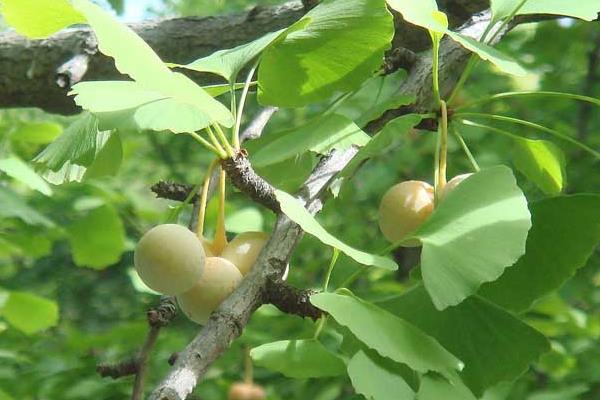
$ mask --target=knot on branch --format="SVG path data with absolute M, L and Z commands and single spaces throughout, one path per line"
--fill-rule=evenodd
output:
M 276 198 L 274 188 L 265 180 L 255 172 L 245 152 L 241 151 L 236 156 L 221 161 L 222 168 L 224 169 L 233 185 L 246 194 L 253 200 L 263 205 L 276 213 L 280 212 L 280 206 Z
M 272 304 L 285 313 L 299 316 L 303 318 L 308 317 L 315 321 L 322 317 L 324 312 L 313 305 L 310 301 L 310 297 L 318 292 L 310 289 L 302 290 L 298 289 L 284 282 L 278 282 L 268 281 L 265 293 L 265 302 Z
M 190 185 L 165 181 L 159 181 L 151 187 L 151 191 L 155 193 L 159 199 L 160 198 L 178 201 L 184 201 L 194 188 Z M 192 203 L 196 201 L 197 195 L 193 195 L 195 196 L 191 199 Z
M 177 313 L 177 308 L 174 297 L 166 296 L 162 296 L 159 305 L 155 307 L 148 310 L 147 315 L 148 324 L 152 327 L 163 327 L 169 324 L 176 315 Z
M 97 373 L 102 377 L 110 377 L 116 379 L 123 377 L 137 374 L 139 367 L 139 363 L 138 359 L 132 359 L 125 360 L 114 364 L 98 364 L 96 368 Z

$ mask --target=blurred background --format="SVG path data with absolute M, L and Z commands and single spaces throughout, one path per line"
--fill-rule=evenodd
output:
M 133 272 L 133 246 L 147 229 L 164 221 L 173 203 L 156 199 L 148 188 L 160 179 L 198 184 L 212 156 L 187 137 L 155 132 L 127 132 L 121 135 L 124 156 L 117 175 L 51 186 L 51 190 L 35 190 L 0 171 L 0 306 L 4 290 L 18 291 L 38 305 L 41 314 L 26 317 L 50 320 L 53 327 L 39 331 L 19 319 L 19 310 L 0 312 L 0 400 L 92 399 L 125 399 L 131 391 L 132 378 L 102 379 L 95 373 L 96 364 L 116 362 L 132 356 L 142 344 L 147 330 L 145 311 L 159 301 L 157 296 L 148 292 Z M 485 400 L 541 400 L 600 399 L 600 256 L 598 251 L 562 290 L 537 304 L 525 319 L 552 339 L 552 351 L 545 355 L 518 380 L 500 385 L 486 395 Z M 519 26 L 500 45 L 530 70 L 529 76 L 517 79 L 498 74 L 482 62 L 460 96 L 463 102 L 498 92 L 517 90 L 548 90 L 578 93 L 599 97 L 600 25 L 562 20 Z M 429 132 L 415 131 L 398 137 L 386 153 L 367 163 L 327 206 L 319 218 L 324 226 L 349 244 L 374 252 L 386 246 L 376 223 L 379 198 L 389 186 L 404 179 L 432 180 L 435 139 Z M 243 348 L 277 340 L 312 337 L 314 323 L 283 314 L 266 305 L 255 314 L 243 335 L 211 369 L 196 391 L 198 400 L 224 399 L 230 384 L 243 378 Z M 539 123 L 576 137 L 594 148 L 600 148 L 600 114 L 589 105 L 561 99 L 533 98 L 498 101 L 481 106 L 487 112 L 509 115 Z M 52 115 L 33 109 L 0 110 L 0 160 L 14 157 L 29 162 L 69 124 L 71 118 Z M 127 22 L 166 17 L 234 13 L 279 1 L 213 0 L 116 0 L 100 2 Z M 293 380 L 256 367 L 255 380 L 267 389 L 268 399 L 351 399 L 354 395 L 349 379 Z M 329 250 L 307 235 L 292 258 L 289 282 L 301 288 L 320 288 L 331 255 Z M 147 386 L 152 387 L 168 371 L 168 358 L 195 337 L 198 327 L 181 315 L 161 334 L 150 364 Z M 375 301 L 399 294 L 408 284 L 410 268 L 416 260 L 414 252 L 397 252 L 402 268 L 396 275 L 377 271 L 362 276 L 352 287 L 357 294 Z M 506 137 L 474 128 L 459 128 L 481 166 L 512 165 L 513 142 Z M 275 218 L 232 189 L 227 200 L 227 229 L 230 234 L 251 230 L 269 231 Z M 586 154 L 563 142 L 555 142 L 568 155 L 566 192 L 600 192 L 600 167 Z M 293 192 L 317 160 L 308 154 L 261 171 L 275 186 Z M 379 96 L 391 96 L 404 74 L 400 73 L 372 80 L 338 110 L 351 116 L 371 105 Z M 284 131 L 302 124 L 326 107 L 326 103 L 300 109 L 281 110 L 270 122 L 262 139 L 248 143 L 249 154 Z M 470 164 L 455 141 L 450 142 L 449 176 L 470 171 Z M 359 267 L 342 255 L 331 282 L 334 288 Z M 102 259 L 111 255 L 120 261 L 89 268 L 78 266 L 77 258 Z M 541 199 L 545 195 L 518 175 L 521 186 L 530 200 Z M 216 203 L 209 204 L 207 227 L 209 237 L 216 221 Z M 245 122 L 259 109 L 252 95 Z M 525 127 L 516 133 L 532 138 L 543 137 Z M 338 340 L 332 329 L 322 336 L 325 343 Z M 190 210 L 183 210 L 179 222 L 186 224 Z M 515 127 L 496 125 L 510 131 Z M 20 214 L 10 214 L 16 206 Z M 98 225 L 98 209 L 103 221 Z

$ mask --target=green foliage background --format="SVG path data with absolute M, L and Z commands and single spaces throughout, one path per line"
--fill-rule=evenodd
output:
M 113 363 L 135 354 L 146 333 L 145 310 L 157 302 L 157 297 L 144 291 L 131 272 L 133 247 L 143 232 L 163 220 L 172 203 L 154 198 L 148 187 L 160 179 L 198 183 L 211 157 L 187 137 L 151 132 L 122 135 L 124 161 L 117 175 L 52 188 L 52 196 L 46 196 L 1 173 L 0 190 L 11 188 L 30 209 L 24 212 L 41 214 L 54 222 L 53 226 L 26 223 L 0 213 L 0 304 L 4 304 L 1 289 L 26 291 L 56 302 L 61 314 L 55 327 L 28 335 L 10 325 L 6 313 L 0 313 L 0 399 L 124 399 L 130 394 L 132 379 L 100 379 L 95 370 L 97 362 Z M 502 384 L 486 393 L 485 400 L 600 399 L 600 255 L 597 250 L 584 268 L 557 293 L 547 297 L 526 314 L 524 319 L 552 339 L 552 350 L 515 382 Z M 532 74 L 522 78 L 506 77 L 482 62 L 461 95 L 464 102 L 499 91 L 537 89 L 600 95 L 598 71 L 589 69 L 590 57 L 600 46 L 599 25 L 561 20 L 517 27 L 500 47 L 520 60 Z M 375 251 L 386 245 L 377 227 L 377 206 L 382 193 L 395 182 L 407 179 L 432 180 L 434 137 L 426 132 L 413 132 L 397 139 L 387 153 L 366 164 L 335 200 L 328 202 L 319 220 L 331 232 L 355 247 Z M 266 305 L 255 314 L 242 337 L 213 367 L 197 391 L 201 399 L 222 399 L 231 383 L 242 378 L 243 347 L 292 338 L 310 338 L 314 330 L 313 323 L 282 314 Z M 590 106 L 565 100 L 535 97 L 489 103 L 484 106 L 489 113 L 507 113 L 573 134 L 593 148 L 600 147 L 600 114 Z M 71 121 L 35 110 L 5 110 L 0 112 L 0 159 L 15 156 L 28 162 Z M 349 378 L 290 379 L 261 368 L 255 368 L 255 380 L 266 387 L 270 399 L 311 399 L 326 400 L 355 398 Z M 370 300 L 390 299 L 409 284 L 408 268 L 416 263 L 415 251 L 403 250 L 394 254 L 402 269 L 394 275 L 375 271 L 361 277 L 353 286 L 354 293 Z M 118 261 L 89 267 L 74 264 L 73 249 L 99 205 L 115 221 L 88 235 L 117 238 L 99 248 L 119 253 Z M 305 236 L 291 262 L 290 282 L 300 287 L 320 287 L 331 256 L 314 237 Z M 247 0 L 221 1 L 168 0 L 148 3 L 146 17 L 170 15 L 203 15 L 239 11 L 257 4 Z M 169 368 L 166 360 L 192 338 L 199 328 L 181 316 L 162 333 L 151 361 L 149 383 L 156 383 Z M 463 128 L 462 133 L 482 167 L 514 163 L 512 140 L 475 128 Z M 568 157 L 566 192 L 600 192 L 599 164 L 570 145 L 557 143 Z M 270 228 L 274 216 L 251 204 L 235 190 L 228 195 L 228 232 Z M 311 155 L 304 155 L 262 172 L 282 189 L 293 190 L 317 159 Z M 322 111 L 324 106 L 318 105 L 277 113 L 259 143 L 249 143 L 250 152 L 282 131 L 301 124 Z M 456 142 L 450 141 L 449 176 L 469 171 L 470 166 Z M 358 268 L 342 255 L 331 280 L 335 288 Z M 529 200 L 542 199 L 545 195 L 520 175 L 516 175 Z M 368 109 L 381 87 L 353 102 L 354 108 Z M 322 335 L 324 344 L 334 346 L 339 340 L 331 330 Z M 207 226 L 215 226 L 216 204 L 210 203 Z M 110 1 L 120 13 L 133 0 Z M 248 115 L 258 108 L 252 95 Z M 188 209 L 180 217 L 182 224 L 188 219 Z M 97 256 L 107 257 L 105 250 L 98 250 Z M 277 1 L 261 1 L 262 6 Z M 394 85 L 392 79 L 382 85 Z M 538 133 L 527 132 L 532 139 Z

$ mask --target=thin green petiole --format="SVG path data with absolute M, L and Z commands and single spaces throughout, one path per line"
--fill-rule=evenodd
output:
M 493 114 L 464 112 L 455 114 L 456 117 L 476 117 L 513 123 L 539 130 L 561 139 L 569 142 L 594 156 L 595 158 L 600 159 L 600 152 L 597 151 L 573 138 L 570 136 L 553 129 L 544 126 L 539 124 L 528 121 L 506 116 Z
M 333 248 L 333 252 L 331 260 L 328 269 L 325 279 L 323 287 L 323 292 L 327 292 L 331 276 L 332 273 L 338 259 L 339 255 L 339 251 L 337 248 Z
M 221 159 L 224 159 L 228 157 L 227 153 L 220 143 L 219 142 L 215 135 L 214 131 L 209 127 L 207 127 L 206 130 L 208 133 L 210 139 L 214 147 L 218 149 L 218 153 L 217 153 Z
M 433 51 L 432 58 L 432 68 L 433 90 L 434 98 L 437 104 L 439 104 L 441 100 L 439 85 L 439 40 L 433 40 L 432 53 Z
M 315 340 L 317 340 L 325 326 L 327 321 L 327 316 L 323 315 L 319 320 L 313 336 L 314 341 Z
M 474 171 L 478 172 L 480 171 L 480 167 L 469 148 L 461 134 L 458 131 L 454 125 L 451 130 L 453 134 L 454 135 L 461 146 L 462 149 L 472 166 L 474 170 Z
M 227 139 L 227 138 L 225 134 L 219 124 L 214 124 L 213 126 L 218 138 L 219 138 L 222 144 L 223 145 L 227 155 L 228 156 L 232 158 L 236 155 L 234 150 Z M 208 126 L 209 132 L 213 130 L 209 127 Z
M 188 134 L 198 142 L 204 146 L 208 149 L 221 157 L 225 154 L 222 148 L 219 148 L 212 144 L 195 132 L 188 132 Z
M 568 93 L 548 91 L 524 91 L 522 92 L 507 92 L 495 94 L 491 96 L 475 100 L 459 106 L 454 109 L 456 111 L 484 104 L 495 100 L 511 98 L 540 96 L 543 97 L 557 97 L 586 102 L 591 103 L 600 107 L 600 100 L 592 97 L 581 95 Z
M 464 125 L 486 129 L 492 132 L 500 134 L 504 136 L 511 137 L 509 138 L 519 140 L 523 139 L 524 138 L 520 136 L 512 133 L 508 131 L 504 130 L 491 126 L 474 122 L 473 121 L 462 119 L 457 120 Z
M 258 66 L 259 61 L 257 60 L 252 67 L 249 72 L 246 79 L 242 93 L 237 111 L 234 115 L 236 116 L 235 126 L 232 133 L 232 139 L 233 147 L 237 150 L 241 149 L 240 148 L 239 133 L 244 109 L 252 78 Z

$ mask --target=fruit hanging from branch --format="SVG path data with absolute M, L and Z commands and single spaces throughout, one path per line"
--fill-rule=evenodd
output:
M 381 231 L 388 241 L 395 243 L 404 239 L 418 228 L 429 216 L 432 212 L 434 207 L 434 188 L 428 183 L 421 181 L 410 180 L 399 183 L 393 186 L 386 192 L 382 198 L 379 209 L 379 226 Z M 402 243 L 401 246 L 408 247 L 415 247 L 421 245 L 417 239 L 412 239 Z
M 261 251 L 268 239 L 268 234 L 261 232 L 253 232 L 249 231 L 237 235 L 224 249 L 220 256 L 232 262 L 240 271 L 244 276 L 248 274 L 256 261 Z
M 134 257 L 135 269 L 144 283 L 152 289 L 166 295 L 178 295 L 192 288 L 202 275 L 205 267 L 206 257 L 202 244 L 193 232 L 180 225 L 174 224 L 163 224 L 153 228 L 142 237 L 135 250 Z

